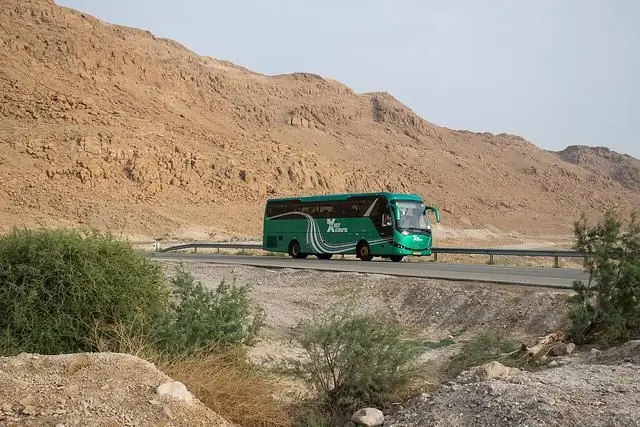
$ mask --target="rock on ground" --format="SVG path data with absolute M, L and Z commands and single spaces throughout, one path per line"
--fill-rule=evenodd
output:
M 191 396 L 187 390 L 160 371 L 151 363 L 131 355 L 111 353 L 89 353 L 45 356 L 29 354 L 0 358 L 0 426 L 78 426 L 217 426 L 224 427 L 233 425 Z
M 374 427 L 383 425 L 384 421 L 384 416 L 383 412 L 376 408 L 363 408 L 354 413 L 351 418 L 351 422 L 358 425 L 369 427 Z
M 433 394 L 425 394 L 404 404 L 400 409 L 386 416 L 384 426 L 424 426 L 428 425 L 447 426 L 564 426 L 640 426 L 640 370 L 637 364 L 626 361 L 631 359 L 623 355 L 615 359 L 612 355 L 608 360 L 609 364 L 600 364 L 597 358 L 568 357 L 555 367 L 533 372 L 521 371 L 513 368 L 502 369 L 495 363 L 462 374 Z M 617 354 L 637 348 L 637 344 L 626 344 Z M 482 377 L 479 373 L 489 371 L 497 374 Z M 615 350 L 606 353 L 613 355 Z

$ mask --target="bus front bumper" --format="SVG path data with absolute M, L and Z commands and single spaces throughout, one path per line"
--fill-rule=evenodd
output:
M 396 255 L 411 256 L 432 256 L 432 251 L 430 246 L 426 248 L 410 248 L 394 242 L 392 245 L 394 251 Z

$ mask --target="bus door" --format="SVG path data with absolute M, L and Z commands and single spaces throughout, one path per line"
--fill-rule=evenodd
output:
M 391 237 L 393 234 L 393 221 L 391 217 L 391 211 L 387 202 L 385 198 L 379 197 L 371 213 L 371 218 L 375 226 L 381 237 Z

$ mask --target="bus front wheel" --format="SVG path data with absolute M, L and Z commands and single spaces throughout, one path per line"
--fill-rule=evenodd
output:
M 288 254 L 293 258 L 299 259 L 304 258 L 306 258 L 306 255 L 301 253 L 300 250 L 300 246 L 298 241 L 294 240 L 290 242 L 288 250 Z
M 364 261 L 369 261 L 373 259 L 373 257 L 370 252 L 370 248 L 367 242 L 360 242 L 357 246 L 356 250 L 356 254 L 358 258 Z

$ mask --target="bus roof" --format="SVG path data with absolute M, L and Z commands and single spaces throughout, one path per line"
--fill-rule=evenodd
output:
M 424 200 L 419 195 L 411 193 L 380 192 L 379 192 L 370 192 L 366 193 L 346 193 L 332 194 L 308 196 L 295 196 L 276 198 L 271 198 L 267 200 L 267 203 L 272 202 L 296 201 L 313 202 L 347 200 L 348 198 L 357 197 L 384 196 L 389 200 L 398 199 L 420 201 Z

